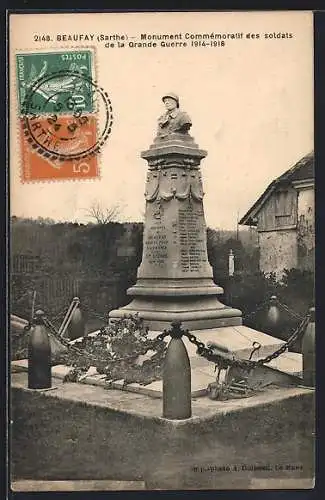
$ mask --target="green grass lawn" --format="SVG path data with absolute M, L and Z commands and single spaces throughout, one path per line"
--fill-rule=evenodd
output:
M 137 479 L 142 476 L 138 461 L 136 448 L 132 450 L 132 446 L 138 446 L 136 434 L 128 435 L 122 429 L 120 425 L 121 417 L 113 414 L 109 415 L 101 409 L 79 404 L 74 404 L 54 398 L 46 398 L 40 394 L 27 395 L 13 391 L 12 404 L 12 418 L 13 422 L 12 437 L 12 473 L 14 477 L 40 479 L 53 479 L 57 478 L 68 479 L 90 479 L 103 477 L 107 479 Z
M 241 480 L 241 487 L 248 487 L 252 473 L 247 472 L 233 476 L 211 473 L 198 474 L 193 472 L 193 467 L 233 463 L 249 464 L 262 463 L 303 463 L 303 472 L 283 472 L 281 476 L 296 477 L 307 477 L 312 475 L 313 461 L 313 445 L 310 422 L 297 425 L 295 421 L 301 412 L 301 403 L 291 401 L 291 409 L 277 405 L 247 412 L 244 418 L 240 413 L 222 416 L 215 425 L 190 426 L 177 429 L 153 419 L 146 419 L 100 407 L 89 406 L 85 403 L 75 403 L 38 393 L 26 392 L 14 389 L 12 393 L 12 415 L 11 456 L 12 477 L 16 479 L 71 480 L 84 479 L 145 480 L 158 485 L 161 480 L 194 488 L 199 483 L 215 488 L 228 487 L 231 480 Z M 269 477 L 278 477 L 279 473 L 271 472 Z

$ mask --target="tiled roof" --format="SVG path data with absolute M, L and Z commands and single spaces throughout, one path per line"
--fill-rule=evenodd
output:
M 312 152 L 304 157 L 291 169 L 287 171 L 284 175 L 288 175 L 288 180 L 292 181 L 309 179 L 314 178 L 314 153 Z
M 241 219 L 239 222 L 240 225 L 256 225 L 255 217 L 264 204 L 278 186 L 283 183 L 293 183 L 291 182 L 310 179 L 314 179 L 314 152 L 311 152 L 305 156 L 284 173 L 273 181 L 272 182 L 248 211 Z

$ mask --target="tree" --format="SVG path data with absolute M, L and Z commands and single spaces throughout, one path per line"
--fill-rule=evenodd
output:
M 95 221 L 96 224 L 105 225 L 111 222 L 118 222 L 120 219 L 123 211 L 123 207 L 118 202 L 108 207 L 103 207 L 101 203 L 95 200 L 88 209 L 86 209 L 87 216 Z

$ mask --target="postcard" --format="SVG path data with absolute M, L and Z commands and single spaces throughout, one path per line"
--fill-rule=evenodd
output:
M 314 252 L 315 248 L 313 90 L 313 13 L 309 11 L 235 12 L 9 13 L 10 254 L 10 328 L 7 336 L 11 346 L 10 478 L 12 491 L 311 489 L 314 485 L 315 310 L 314 305 Z

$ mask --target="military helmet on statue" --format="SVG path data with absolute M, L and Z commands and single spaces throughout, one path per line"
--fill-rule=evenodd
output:
M 162 101 L 163 101 L 167 98 L 170 98 L 176 101 L 177 105 L 178 108 L 179 106 L 179 99 L 178 95 L 175 95 L 177 94 L 171 92 L 171 93 L 166 94 L 162 97 Z

